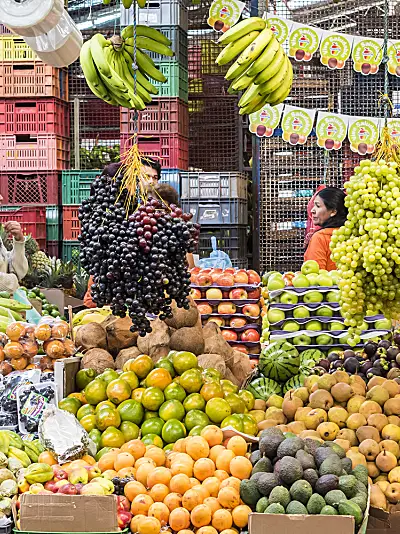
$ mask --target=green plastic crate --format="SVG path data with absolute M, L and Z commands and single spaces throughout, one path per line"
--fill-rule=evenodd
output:
M 80 265 L 80 243 L 76 241 L 62 241 L 62 260 L 65 262 L 72 260 L 75 265 L 78 266 Z
M 82 201 L 88 198 L 90 194 L 90 187 L 95 177 L 101 174 L 101 170 L 71 170 L 62 172 L 62 205 L 78 205 L 82 203 Z
M 156 64 L 159 70 L 164 74 L 168 81 L 164 83 L 155 82 L 153 79 L 152 82 L 159 90 L 157 97 L 179 98 L 187 103 L 188 101 L 188 70 L 178 62 L 158 62 L 157 60 Z
M 58 206 L 46 206 L 46 241 L 58 241 L 60 238 L 60 212 Z

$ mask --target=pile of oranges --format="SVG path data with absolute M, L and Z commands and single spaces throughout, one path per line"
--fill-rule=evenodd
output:
M 251 509 L 243 503 L 240 497 L 240 481 L 251 477 L 252 464 L 248 458 L 248 445 L 242 437 L 236 436 L 224 441 L 222 430 L 218 426 L 210 425 L 203 429 L 200 436 L 191 436 L 179 440 L 175 443 L 172 451 L 167 452 L 153 445 L 146 446 L 139 440 L 133 440 L 127 443 L 120 449 L 106 453 L 97 463 L 104 476 L 110 477 L 117 474 L 136 478 L 125 485 L 124 492 L 131 505 L 132 518 L 131 531 L 136 534 L 156 534 L 173 531 L 179 534 L 192 534 L 194 530 L 199 534 L 236 534 L 247 525 Z

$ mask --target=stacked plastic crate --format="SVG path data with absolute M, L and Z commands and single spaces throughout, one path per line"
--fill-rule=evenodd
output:
M 0 192 L 3 199 L 0 214 L 0 222 L 9 219 L 10 210 L 14 211 L 13 218 L 21 223 L 24 232 L 36 238 L 41 248 L 51 254 L 58 255 L 59 225 L 58 217 L 60 172 L 69 166 L 69 119 L 67 99 L 68 95 L 68 75 L 66 70 L 51 67 L 38 60 L 33 52 L 20 37 L 10 33 L 2 25 L 0 39 Z

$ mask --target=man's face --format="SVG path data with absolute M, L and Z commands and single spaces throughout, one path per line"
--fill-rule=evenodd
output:
M 143 165 L 142 168 L 142 174 L 143 178 L 147 183 L 156 184 L 158 183 L 158 175 L 156 170 L 149 166 Z

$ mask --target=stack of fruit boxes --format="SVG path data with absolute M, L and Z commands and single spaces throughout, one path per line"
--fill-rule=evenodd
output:
M 6 212 L 13 208 L 30 209 L 35 205 L 43 220 L 38 220 L 38 227 L 47 222 L 47 243 L 30 228 L 33 237 L 39 237 L 41 247 L 45 247 L 50 254 L 57 253 L 59 238 L 59 185 L 60 171 L 68 168 L 70 146 L 69 142 L 68 85 L 68 75 L 66 70 L 51 67 L 38 60 L 35 54 L 20 37 L 10 33 L 2 26 L 3 33 L 0 37 L 0 190 L 4 204 L 1 208 Z

